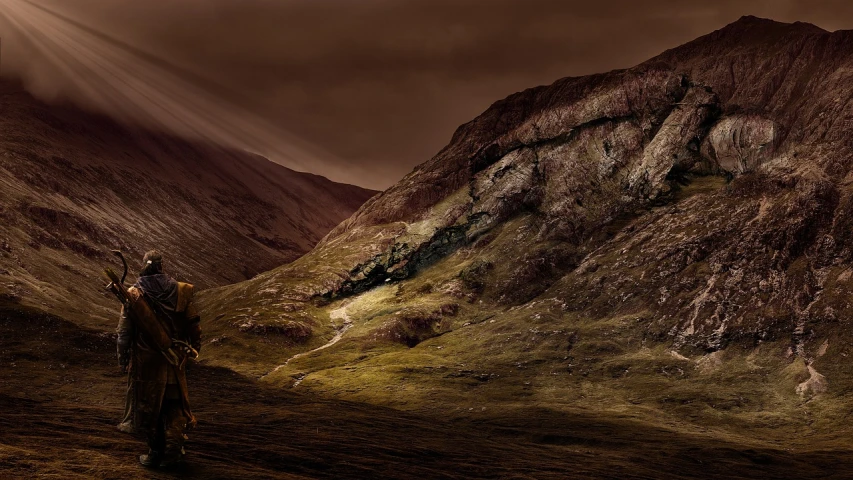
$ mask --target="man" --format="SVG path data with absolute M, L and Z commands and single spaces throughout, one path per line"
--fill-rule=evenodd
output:
M 194 357 L 200 349 L 200 317 L 193 303 L 193 285 L 176 281 L 163 272 L 162 257 L 157 251 L 150 251 L 143 257 L 143 268 L 135 285 L 128 289 L 129 305 L 144 301 L 148 308 L 133 308 L 123 307 L 118 328 L 117 350 L 119 363 L 128 376 L 128 395 L 126 416 L 119 429 L 144 433 L 147 437 L 149 452 L 139 457 L 140 463 L 147 467 L 167 467 L 182 462 L 184 454 L 185 431 L 195 426 L 196 421 L 190 409 L 185 372 L 188 359 Z M 160 348 L 151 334 L 153 324 L 172 339 L 172 348 Z M 139 312 L 148 312 L 139 319 Z

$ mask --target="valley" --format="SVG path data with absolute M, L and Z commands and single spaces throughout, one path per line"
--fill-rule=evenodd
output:
M 853 297 L 853 103 L 853 32 L 747 17 L 629 69 L 559 80 L 503 98 L 455 132 L 447 147 L 380 194 L 279 167 L 254 156 L 115 125 L 105 118 L 40 103 L 16 91 L 0 101 L 0 241 L 0 422 L 0 474 L 147 479 L 134 460 L 142 443 L 114 430 L 123 405 L 124 378 L 113 367 L 117 305 L 103 293 L 98 270 L 114 262 L 105 251 L 119 247 L 135 259 L 152 243 L 176 260 L 165 271 L 197 283 L 203 333 L 202 356 L 190 371 L 190 392 L 201 420 L 184 472 L 157 472 L 163 478 L 844 478 L 853 475 L 850 417 Z

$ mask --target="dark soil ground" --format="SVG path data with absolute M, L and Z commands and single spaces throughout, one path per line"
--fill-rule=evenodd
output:
M 0 478 L 551 478 L 853 478 L 853 452 L 760 450 L 618 419 L 572 416 L 541 410 L 528 410 L 475 421 L 430 418 L 374 406 L 329 400 L 273 389 L 222 368 L 195 365 L 189 374 L 191 392 L 200 426 L 191 434 L 187 464 L 176 471 L 149 471 L 137 465 L 136 456 L 144 451 L 143 441 L 115 430 L 123 405 L 124 378 L 115 366 L 112 338 L 107 334 L 83 330 L 63 320 L 12 306 L 0 307 Z

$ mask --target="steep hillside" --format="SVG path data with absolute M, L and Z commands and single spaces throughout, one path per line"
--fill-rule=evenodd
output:
M 674 424 L 685 421 L 702 429 L 715 424 L 727 435 L 751 435 L 764 430 L 770 439 L 816 432 L 843 439 L 838 420 L 846 417 L 853 381 L 845 363 L 851 354 L 850 295 L 853 290 L 853 190 L 850 179 L 853 139 L 853 32 L 828 33 L 808 24 L 784 24 L 745 16 L 740 21 L 628 70 L 560 81 L 509 96 L 457 131 L 448 146 L 393 187 L 370 200 L 305 257 L 246 282 L 205 293 L 204 306 L 219 336 L 211 341 L 210 360 L 261 376 L 265 381 L 302 390 L 420 410 L 476 416 L 482 411 L 533 404 L 564 411 L 592 410 Z M 266 342 L 278 337 L 285 348 L 263 349 L 261 356 L 229 341 L 237 330 Z
M 114 329 L 117 304 L 103 292 L 102 267 L 118 263 L 108 250 L 122 249 L 136 272 L 143 252 L 154 247 L 164 252 L 168 272 L 205 288 L 236 282 L 295 259 L 313 247 L 318 240 L 374 193 L 357 187 L 333 183 L 321 177 L 289 170 L 255 155 L 182 140 L 167 135 L 119 125 L 109 119 L 72 108 L 47 105 L 29 96 L 13 81 L 0 82 L 0 291 L 0 298 L 34 306 L 82 324 Z

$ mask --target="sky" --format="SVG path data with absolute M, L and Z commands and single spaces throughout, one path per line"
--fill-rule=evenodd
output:
M 254 151 L 291 168 L 374 189 L 385 189 L 446 145 L 454 130 L 508 94 L 563 78 L 630 67 L 671 48 L 722 27 L 747 14 L 788 22 L 805 21 L 830 31 L 853 28 L 853 2 L 846 0 L 609 0 L 145 0 L 0 0 L 0 37 L 2 41 L 2 76 L 22 76 L 28 89 L 46 100 L 66 99 L 117 118 Z

